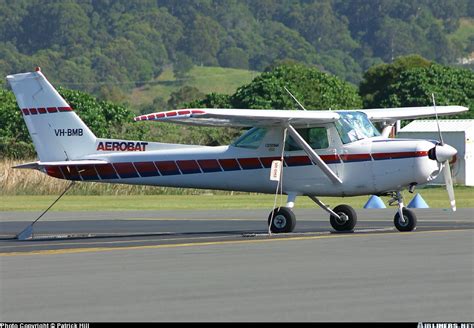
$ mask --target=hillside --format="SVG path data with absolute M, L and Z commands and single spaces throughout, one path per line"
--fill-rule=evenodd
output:
M 322 71 L 328 72 L 356 85 L 362 80 L 364 71 L 375 64 L 392 62 L 397 57 L 414 53 L 444 65 L 458 65 L 460 58 L 468 58 L 472 51 L 474 2 L 469 0 L 445 0 L 441 1 L 415 0 L 351 0 L 258 0 L 195 0 L 91 1 L 69 0 L 59 1 L 18 0 L 14 1 L 0 1 L 0 74 L 4 76 L 41 66 L 55 85 L 84 90 L 109 99 L 120 100 L 134 88 L 149 84 L 153 91 L 156 83 L 162 86 L 176 83 L 169 75 L 169 69 L 182 78 L 192 66 L 223 67 L 262 72 L 276 61 L 291 60 L 318 67 Z M 172 91 L 163 87 L 164 97 Z M 234 88 L 231 81 L 228 88 Z M 195 78 L 196 84 L 203 85 Z
M 251 82 L 251 80 L 259 74 L 258 72 L 241 69 L 226 68 L 218 67 L 208 67 L 194 66 L 185 78 L 179 79 L 175 77 L 171 68 L 166 69 L 152 82 L 140 87 L 135 88 L 126 96 L 126 101 L 134 108 L 153 103 L 153 99 L 160 98 L 167 103 L 172 92 L 176 92 L 185 85 L 194 87 L 204 94 L 214 93 L 225 94 L 233 94 L 238 87 Z

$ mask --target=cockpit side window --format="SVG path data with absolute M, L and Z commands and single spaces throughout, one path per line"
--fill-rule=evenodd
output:
M 297 129 L 297 131 L 310 146 L 314 149 L 321 149 L 328 148 L 329 146 L 328 136 L 326 127 L 312 127 L 314 128 Z M 302 150 L 302 148 L 295 142 L 291 136 L 287 136 L 287 141 L 285 145 L 285 150 L 290 151 Z
M 254 127 L 246 132 L 233 143 L 233 146 L 242 148 L 255 149 L 259 148 L 260 145 L 267 131 L 266 129 L 262 128 L 256 128 Z
M 354 111 L 352 112 L 338 112 L 340 119 L 335 122 L 335 125 L 342 142 L 345 144 L 353 142 L 359 140 L 379 136 L 380 134 L 379 132 L 372 123 L 367 117 L 365 113 Z

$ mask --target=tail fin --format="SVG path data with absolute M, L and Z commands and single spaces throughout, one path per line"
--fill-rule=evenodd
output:
M 11 87 L 14 93 L 33 142 L 40 161 L 52 162 L 53 161 L 63 161 L 79 159 L 85 155 L 90 154 L 95 152 L 96 137 L 48 81 L 38 68 L 35 72 L 25 73 L 6 76 Z

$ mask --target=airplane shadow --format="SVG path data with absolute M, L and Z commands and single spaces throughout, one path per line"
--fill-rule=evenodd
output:
M 220 236 L 224 237 L 235 236 L 235 237 L 253 235 L 260 235 L 267 234 L 267 231 L 263 230 L 259 231 L 251 230 L 235 230 L 229 231 L 225 231 L 195 232 L 188 232 L 170 233 L 166 232 L 146 233 L 125 233 L 121 234 L 93 233 L 65 233 L 47 234 L 49 233 L 33 234 L 32 238 L 24 240 L 18 240 L 15 235 L 6 235 L 0 236 L 0 241 L 16 241 L 21 242 L 44 241 L 78 240 L 91 239 L 122 239 L 142 237 L 168 237 L 182 237 L 184 240 L 187 237 L 213 237 Z

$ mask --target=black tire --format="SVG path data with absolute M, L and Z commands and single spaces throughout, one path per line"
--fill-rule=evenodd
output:
M 351 206 L 347 205 L 338 205 L 332 210 L 344 219 L 343 222 L 336 217 L 332 215 L 330 217 L 330 223 L 333 228 L 337 231 L 352 231 L 357 223 L 357 215 L 355 211 Z
M 397 229 L 398 230 L 402 232 L 413 231 L 416 227 L 417 223 L 417 219 L 415 213 L 407 208 L 402 209 L 404 220 L 405 218 L 405 222 L 401 222 L 399 213 L 398 210 L 394 217 L 394 224 Z
M 269 214 L 268 220 L 268 224 L 272 233 L 288 233 L 294 230 L 296 224 L 296 220 L 295 215 L 290 208 L 284 207 L 276 208 Z M 271 219 L 273 214 L 273 220 Z

